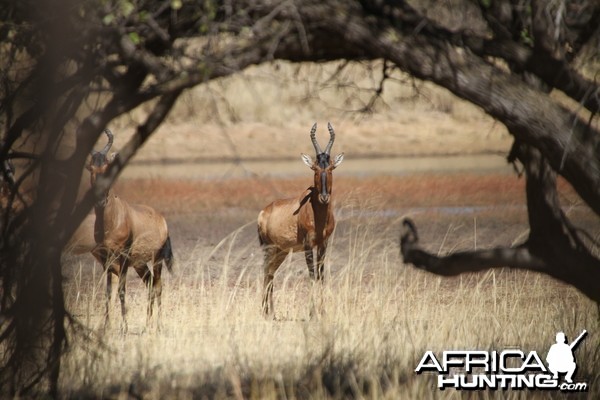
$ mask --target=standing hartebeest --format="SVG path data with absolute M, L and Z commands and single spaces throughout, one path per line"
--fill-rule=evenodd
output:
M 149 289 L 147 316 L 147 323 L 152 315 L 153 304 L 156 297 L 160 313 L 162 287 L 161 280 L 162 262 L 164 261 L 169 271 L 172 271 L 173 255 L 166 220 L 156 211 L 147 205 L 131 205 L 107 189 L 100 200 L 94 206 L 95 215 L 94 234 L 96 245 L 92 253 L 104 267 L 107 277 L 106 324 L 109 320 L 109 308 L 111 293 L 111 272 L 118 276 L 118 290 L 123 320 L 123 330 L 127 331 L 125 300 L 127 270 L 132 266 Z M 105 133 L 108 137 L 108 144 L 100 151 L 92 151 L 90 163 L 87 167 L 91 174 L 91 185 L 95 185 L 97 176 L 105 173 L 109 164 L 107 153 L 113 143 L 113 134 L 106 128 Z
M 290 252 L 304 251 L 310 277 L 322 282 L 324 263 L 328 239 L 334 229 L 335 225 L 331 199 L 332 191 L 332 171 L 343 162 L 343 153 L 336 156 L 332 163 L 330 153 L 335 138 L 335 134 L 331 124 L 327 124 L 331 139 L 323 152 L 315 138 L 316 122 L 311 129 L 310 135 L 316 154 L 315 162 L 309 155 L 302 154 L 302 159 L 314 172 L 314 185 L 310 187 L 298 197 L 274 201 L 263 209 L 258 215 L 258 233 L 260 243 L 264 250 L 264 291 L 262 305 L 263 313 L 267 315 L 273 311 L 273 281 L 275 272 Z M 316 275 L 313 251 L 313 247 L 317 247 Z

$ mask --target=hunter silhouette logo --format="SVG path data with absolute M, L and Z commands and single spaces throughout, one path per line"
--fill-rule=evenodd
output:
M 437 373 L 437 385 L 440 390 L 451 388 L 462 390 L 483 390 L 487 389 L 498 390 L 513 390 L 536 389 L 568 391 L 588 391 L 588 384 L 584 382 L 573 382 L 573 376 L 577 368 L 574 351 L 588 333 L 585 329 L 570 345 L 564 333 L 559 331 L 556 335 L 556 343 L 551 346 L 546 357 L 547 366 L 542 360 L 535 350 L 527 352 L 517 348 L 510 348 L 499 351 L 477 350 L 447 350 L 436 356 L 433 351 L 426 351 L 415 370 L 416 373 L 431 372 Z M 560 378 L 561 374 L 565 374 L 564 383 Z
M 577 367 L 573 353 L 574 349 L 587 334 L 586 330 L 583 331 L 571 344 L 567 344 L 565 334 L 559 331 L 556 335 L 556 343 L 552 345 L 546 358 L 548 364 L 548 368 L 553 374 L 553 379 L 558 379 L 558 373 L 566 373 L 565 379 L 567 383 L 573 383 L 572 377 Z

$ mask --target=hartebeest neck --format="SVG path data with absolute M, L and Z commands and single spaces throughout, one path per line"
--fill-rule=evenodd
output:
M 105 213 L 109 200 L 110 194 L 110 190 L 106 190 L 100 200 L 95 203 L 94 208 L 96 218 L 94 226 L 94 236 L 96 243 L 102 243 L 104 239 L 105 229 Z
M 332 211 L 332 199 L 330 199 L 328 203 L 324 205 L 319 199 L 319 191 L 314 187 L 311 188 L 310 201 L 311 205 L 314 215 L 314 220 L 317 227 L 326 225 Z
M 104 224 L 104 215 L 105 205 L 96 205 L 94 208 L 96 218 L 94 225 L 94 238 L 96 243 L 102 243 L 104 239 L 104 231 L 105 233 Z

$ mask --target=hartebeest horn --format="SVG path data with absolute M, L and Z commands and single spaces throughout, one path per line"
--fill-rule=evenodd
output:
M 332 146 L 335 139 L 335 133 L 330 123 L 328 123 L 328 129 L 330 134 L 330 138 L 329 142 L 326 147 L 324 153 L 327 153 L 325 154 L 330 155 L 330 151 Z
M 108 142 L 105 146 L 100 152 L 101 153 L 106 156 L 107 153 L 110 149 L 113 143 L 113 135 L 111 131 L 107 128 L 103 130 L 105 131 L 104 132 L 108 137 Z
M 318 155 L 322 153 L 322 151 L 316 139 L 315 133 L 317 128 L 317 123 L 314 123 L 314 124 L 311 129 L 310 134 L 311 140 L 315 149 L 316 153 L 316 155 Z

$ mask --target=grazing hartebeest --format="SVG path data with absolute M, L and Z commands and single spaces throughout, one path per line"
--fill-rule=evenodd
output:
M 118 292 L 120 300 L 124 331 L 127 330 L 125 301 L 126 287 L 126 277 L 129 266 L 133 267 L 140 277 L 149 288 L 149 296 L 147 314 L 148 322 L 152 314 L 153 303 L 156 298 L 160 312 L 162 288 L 161 281 L 162 262 L 164 261 L 169 271 L 172 271 L 173 259 L 171 244 L 166 221 L 163 216 L 149 206 L 143 205 L 130 205 L 107 189 L 101 199 L 95 204 L 94 209 L 96 217 L 94 227 L 94 236 L 97 247 L 91 252 L 105 268 L 107 276 L 106 323 L 109 319 L 109 306 L 111 294 L 111 272 L 119 277 Z M 90 163 L 87 167 L 91 173 L 91 185 L 95 185 L 97 176 L 104 174 L 109 164 L 107 153 L 113 143 L 113 134 L 106 128 L 105 133 L 108 137 L 108 143 L 100 152 L 92 151 Z
M 332 191 L 332 171 L 343 162 L 343 153 L 336 156 L 332 163 L 330 153 L 335 137 L 334 129 L 328 124 L 330 140 L 323 152 L 315 138 L 316 122 L 311 129 L 310 135 L 316 154 L 315 162 L 309 155 L 302 154 L 302 159 L 314 172 L 314 185 L 305 190 L 299 197 L 277 200 L 268 205 L 258 215 L 258 233 L 260 243 L 264 250 L 264 290 L 262 306 L 265 316 L 273 311 L 273 281 L 275 272 L 290 252 L 304 251 L 310 277 L 319 281 L 323 281 L 323 271 L 328 239 L 334 229 L 335 225 L 331 199 Z M 313 250 L 317 246 L 317 252 L 316 275 L 315 270 Z

